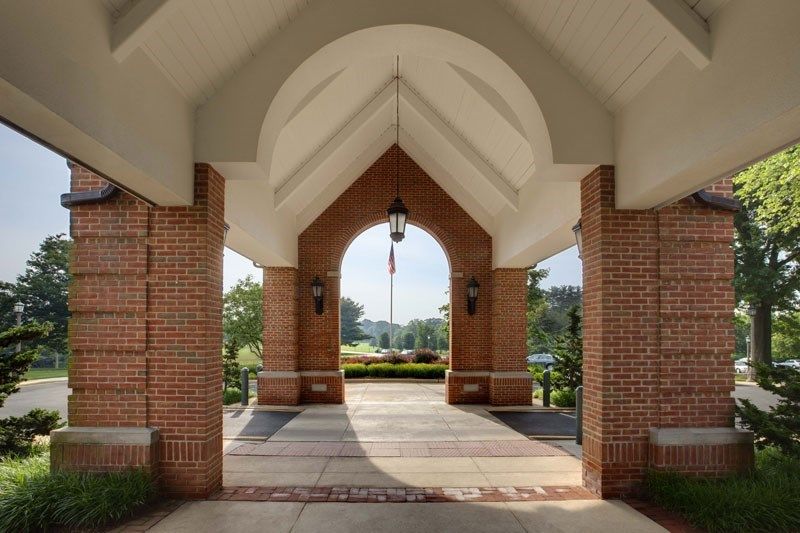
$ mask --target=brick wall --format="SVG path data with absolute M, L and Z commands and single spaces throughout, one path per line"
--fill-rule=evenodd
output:
M 410 212 L 410 223 L 425 229 L 440 242 L 449 260 L 451 273 L 451 336 L 450 345 L 452 369 L 466 371 L 491 371 L 491 237 L 410 158 L 394 145 L 382 156 L 311 224 L 299 236 L 299 367 L 300 371 L 335 370 L 339 369 L 339 273 L 343 256 L 348 246 L 362 231 L 387 220 L 386 209 L 395 196 L 395 158 L 399 158 L 401 180 L 401 195 Z M 481 286 L 475 315 L 468 316 L 466 306 L 466 282 L 474 275 Z M 316 316 L 310 290 L 310 284 L 315 275 L 324 281 L 324 313 Z M 395 246 L 399 271 L 403 269 L 403 242 Z M 388 258 L 389 241 L 387 233 L 386 249 L 379 252 Z
M 582 211 L 584 311 L 584 435 L 583 456 L 585 485 L 606 498 L 633 492 L 641 481 L 649 459 L 649 429 L 667 427 L 732 427 L 732 405 L 733 371 L 730 357 L 733 347 L 732 313 L 733 309 L 732 212 L 711 209 L 687 198 L 660 210 L 615 210 L 613 167 L 600 167 L 581 181 Z
M 123 191 L 103 203 L 72 206 L 71 211 L 71 233 L 74 243 L 70 267 L 72 278 L 69 302 L 71 313 L 69 340 L 73 354 L 69 372 L 69 420 L 70 426 L 159 428 L 158 453 L 147 456 L 157 461 L 161 478 L 167 493 L 185 497 L 203 497 L 221 485 L 221 363 L 222 261 L 224 222 L 224 179 L 208 165 L 198 164 L 195 169 L 195 205 L 182 207 L 152 207 Z M 76 165 L 72 165 L 72 192 L 102 188 L 107 182 Z M 91 452 L 80 451 L 80 443 L 72 443 L 60 463 L 66 466 Z M 107 448 L 92 447 L 100 463 L 107 454 L 125 453 L 125 447 Z M 123 463 L 137 464 L 138 454 L 118 458 Z
M 133 468 L 140 468 L 158 476 L 158 443 L 149 446 L 141 445 L 107 444 L 59 444 L 51 447 L 50 455 L 51 471 L 105 472 L 124 471 Z

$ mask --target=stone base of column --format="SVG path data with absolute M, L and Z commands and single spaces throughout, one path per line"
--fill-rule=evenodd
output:
M 300 373 L 291 371 L 263 371 L 258 373 L 257 378 L 257 403 L 260 405 L 297 405 L 300 401 Z
M 445 381 L 445 399 L 448 404 L 485 404 L 489 403 L 490 397 L 490 372 L 486 371 L 455 371 L 447 370 Z
M 652 428 L 649 434 L 649 467 L 655 470 L 668 470 L 691 476 L 718 477 L 750 470 L 754 464 L 753 432 L 735 428 Z
M 156 478 L 159 474 L 158 430 L 153 428 L 125 427 L 66 427 L 50 432 L 50 449 L 51 471 L 109 472 L 126 470 L 132 468 L 141 468 L 149 472 Z
M 344 403 L 344 370 L 336 370 L 334 371 L 304 371 L 300 372 L 300 398 L 302 403 L 325 403 L 340 404 Z
M 521 371 L 519 372 L 492 372 L 489 379 L 490 401 L 491 405 L 496 406 L 523 405 L 532 405 L 532 377 L 529 372 Z

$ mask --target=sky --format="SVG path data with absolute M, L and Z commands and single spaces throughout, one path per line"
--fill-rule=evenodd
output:
M 12 282 L 25 268 L 25 262 L 46 235 L 69 232 L 69 212 L 59 204 L 59 196 L 69 190 L 69 172 L 64 158 L 0 124 L 0 187 L 3 192 L 0 201 L 0 280 Z M 394 322 L 404 324 L 414 318 L 440 317 L 438 308 L 447 301 L 449 268 L 445 254 L 436 240 L 423 230 L 409 224 L 404 241 L 395 246 L 397 272 L 394 278 Z M 389 319 L 389 278 L 387 267 L 389 249 L 388 224 L 371 227 L 357 237 L 346 252 L 342 267 L 341 294 L 365 305 L 365 318 L 375 321 Z M 543 282 L 544 287 L 567 284 L 581 285 L 581 264 L 573 247 L 540 263 L 538 267 L 550 269 L 550 275 Z M 226 248 L 224 258 L 224 285 L 225 291 L 248 274 L 261 281 L 261 270 L 252 266 L 252 261 Z

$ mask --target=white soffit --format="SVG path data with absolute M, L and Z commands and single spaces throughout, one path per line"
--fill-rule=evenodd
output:
M 633 98 L 667 63 L 675 54 L 682 51 L 702 69 L 710 57 L 710 41 L 706 21 L 727 0 L 496 0 L 557 60 L 611 111 L 616 111 Z

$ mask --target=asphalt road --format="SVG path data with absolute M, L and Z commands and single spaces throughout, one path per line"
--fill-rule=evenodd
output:
M 19 392 L 12 395 L 6 400 L 4 407 L 0 408 L 0 418 L 8 416 L 20 416 L 37 407 L 59 411 L 65 420 L 67 415 L 67 396 L 69 392 L 66 380 L 61 381 L 26 385 L 21 386 Z M 283 425 L 289 420 L 262 421 L 247 420 L 239 414 L 230 413 L 226 415 L 225 433 L 247 433 L 251 430 L 263 433 L 269 434 L 273 431 L 265 431 L 267 427 L 261 428 L 262 424 L 270 425 L 276 423 Z M 760 409 L 765 409 L 776 403 L 776 396 L 756 386 L 737 384 L 733 397 L 740 398 L 747 398 L 754 402 Z
M 5 400 L 5 404 L 0 410 L 0 419 L 9 416 L 21 416 L 36 408 L 41 408 L 49 410 L 58 410 L 61 414 L 62 418 L 66 420 L 67 416 L 67 397 L 69 392 L 66 379 L 61 381 L 49 382 L 37 384 L 21 385 L 19 392 L 13 394 Z

